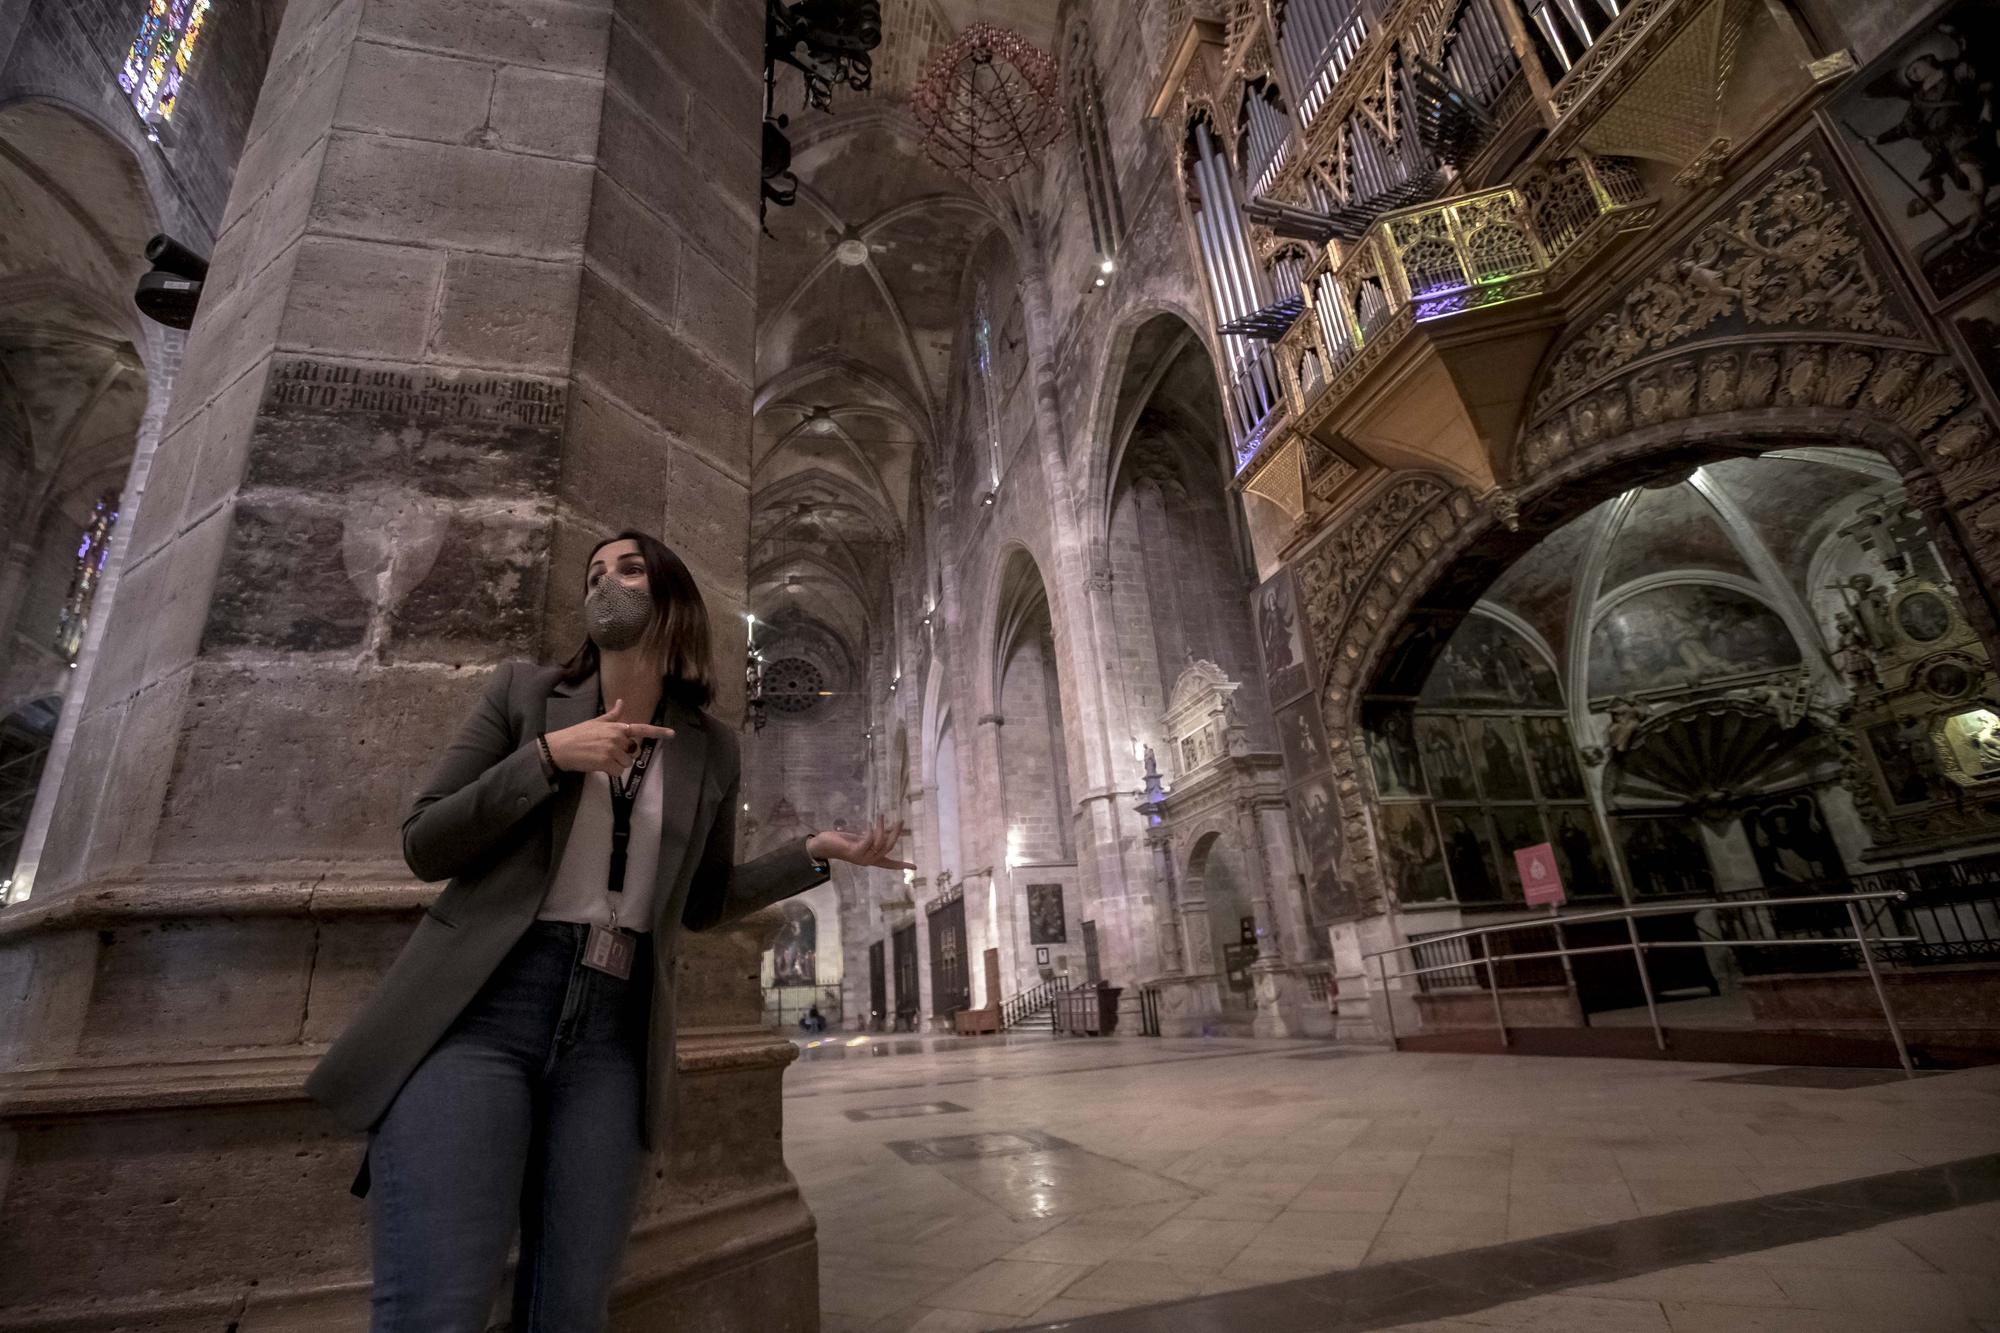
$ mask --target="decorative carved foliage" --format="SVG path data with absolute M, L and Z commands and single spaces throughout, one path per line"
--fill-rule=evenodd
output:
M 1564 409 L 1539 421 L 1525 434 L 1517 461 L 1517 485 L 1632 429 L 1703 416 L 1774 407 L 1844 409 L 1888 425 L 1918 441 L 1946 494 L 1969 501 L 2000 485 L 2000 450 L 1994 449 L 1994 425 L 1978 407 L 1960 369 L 1946 356 L 1865 344 L 1814 342 L 1777 345 L 1726 346 L 1654 363 L 1576 398 Z
M 1914 322 L 1876 270 L 1849 204 L 1835 194 L 1827 174 L 1810 149 L 1747 190 L 1560 352 L 1535 400 L 1536 419 L 1523 436 L 1512 483 L 1517 487 L 1632 430 L 1681 420 L 1764 409 L 1839 409 L 1914 441 L 1935 477 L 1940 499 L 1971 512 L 1986 513 L 1984 498 L 2000 487 L 2000 456 L 1994 423 L 1980 408 L 1963 372 L 1951 358 L 1917 346 Z M 1968 525 L 1976 560 L 1987 570 L 2000 569 L 2000 534 L 1973 518 Z
M 1700 336 L 1768 330 L 1837 330 L 1906 339 L 1915 336 L 1872 268 L 1855 228 L 1850 205 L 1829 192 L 1823 168 L 1808 158 L 1751 191 L 1731 212 L 1699 230 L 1679 255 L 1666 260 L 1561 352 L 1535 401 L 1538 415 L 1641 358 Z
M 1342 705 L 1359 667 L 1364 644 L 1385 629 L 1395 601 L 1432 554 L 1441 549 L 1472 510 L 1471 500 L 1429 477 L 1416 476 L 1394 483 L 1300 559 L 1296 569 L 1316 657 L 1329 676 L 1328 701 Z
M 1327 719 L 1331 775 L 1342 823 L 1344 873 L 1354 884 L 1363 909 L 1381 896 L 1365 799 L 1348 730 L 1350 702 L 1371 649 L 1390 632 L 1409 594 L 1419 585 L 1431 564 L 1455 548 L 1460 532 L 1478 511 L 1470 495 L 1420 475 L 1396 482 L 1354 511 L 1341 525 L 1301 558 L 1295 568 L 1314 651 L 1325 673 L 1323 705 Z

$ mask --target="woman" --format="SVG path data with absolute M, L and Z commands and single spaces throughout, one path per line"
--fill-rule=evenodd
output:
M 588 639 L 564 666 L 503 665 L 415 801 L 402 831 L 406 861 L 422 880 L 450 880 L 365 1008 L 309 1077 L 307 1091 L 371 1140 L 356 1192 L 370 1191 L 374 1333 L 474 1333 L 485 1328 L 517 1223 L 522 1237 L 512 1306 L 515 1333 L 577 1333 L 602 1327 L 647 1150 L 665 1145 L 674 1097 L 674 980 L 685 929 L 713 928 L 825 881 L 828 859 L 906 869 L 888 856 L 902 829 L 812 833 L 739 867 L 732 864 L 740 773 L 732 732 L 700 709 L 711 699 L 710 630 L 703 600 L 683 562 L 653 537 L 625 531 L 590 553 L 583 606 Z

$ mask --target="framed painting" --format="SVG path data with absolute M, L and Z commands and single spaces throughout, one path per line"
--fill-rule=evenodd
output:
M 1314 682 L 1304 620 L 1299 611 L 1294 581 L 1290 568 L 1282 568 L 1258 590 L 1256 602 L 1257 631 L 1271 702 L 1280 704 L 1308 691 Z
M 1027 886 L 1030 933 L 1030 943 L 1036 945 L 1067 943 L 1063 888 L 1062 884 L 1031 884 Z
M 1274 719 L 1286 768 L 1294 782 L 1327 769 L 1327 746 L 1316 698 L 1308 695 L 1275 710 Z
M 1407 705 L 1364 704 L 1362 721 L 1366 748 L 1378 796 L 1392 799 L 1426 794 L 1419 759 L 1413 716 Z
M 1904 250 L 1935 303 L 1943 304 L 1973 289 L 1994 272 L 2000 256 L 2000 210 L 1993 207 L 2000 184 L 2000 149 L 1990 111 L 1990 89 L 2000 73 L 2000 11 L 1986 0 L 1960 0 L 1850 79 L 1829 105 L 1827 113 L 1886 230 Z
M 1332 791 L 1324 779 L 1315 779 L 1297 787 L 1291 794 L 1291 805 L 1312 878 L 1334 873 L 1338 864 L 1341 841 L 1338 812 Z
M 1491 802 L 1532 799 L 1527 763 L 1513 718 L 1489 717 L 1466 718 L 1468 738 L 1483 795 Z
M 1477 798 L 1470 760 L 1465 748 L 1459 719 L 1453 717 L 1419 715 L 1415 721 L 1417 745 L 1421 753 L 1422 766 L 1433 794 L 1440 800 L 1471 800 Z
M 1448 900 L 1451 894 L 1440 842 L 1435 831 L 1429 806 L 1420 802 L 1382 806 L 1380 827 L 1385 876 L 1398 902 L 1407 905 Z
M 773 986 L 808 986 L 816 984 L 816 920 L 810 908 L 794 899 L 781 904 L 783 923 L 774 939 L 772 952 Z
M 1479 807 L 1463 808 L 1440 807 L 1437 813 L 1447 863 L 1456 895 L 1460 902 L 1497 902 L 1502 896 L 1502 882 L 1499 877 L 1492 830 L 1486 812 Z
M 1975 368 L 1990 407 L 2000 413 L 2000 282 L 1971 298 L 1952 312 L 1948 321 L 1966 360 Z

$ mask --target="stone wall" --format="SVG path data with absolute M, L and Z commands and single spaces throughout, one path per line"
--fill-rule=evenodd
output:
M 246 0 L 216 9 L 205 29 L 173 121 L 170 146 L 149 143 L 134 109 L 115 79 L 139 28 L 139 6 L 112 0 L 8 0 L 0 9 L 0 106 L 22 97 L 52 99 L 76 110 L 127 145 L 141 165 L 163 225 L 196 247 L 205 247 L 217 233 L 284 7 L 284 0 Z
M 92 680 L 34 898 L 0 923 L 0 1107 L 11 1171 L 0 1166 L 0 1327 L 205 1326 L 232 1310 L 245 1328 L 351 1323 L 364 1297 L 358 1207 L 340 1194 L 359 1149 L 300 1096 L 302 1076 L 370 989 L 429 893 L 399 864 L 398 831 L 414 786 L 495 661 L 573 647 L 585 550 L 625 523 L 659 530 L 696 571 L 717 629 L 725 727 L 740 709 L 743 597 L 761 10 L 740 0 L 708 7 L 516 0 L 505 19 L 459 0 L 290 0 L 222 219 L 213 268 Z M 684 1137 L 649 1196 L 620 1299 L 630 1321 L 805 1329 L 816 1307 L 810 1221 L 782 1164 L 777 1081 L 789 1048 L 754 1025 L 692 1004 L 684 1031 Z M 92 1270 L 36 1247 L 76 1233 L 98 1237 Z M 125 1167 L 165 1152 L 178 1164 L 140 1180 Z M 186 1225 L 188 1217 L 227 1217 L 233 1231 Z

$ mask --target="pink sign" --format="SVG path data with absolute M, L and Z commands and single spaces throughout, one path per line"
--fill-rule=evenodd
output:
M 1567 900 L 1551 845 L 1544 843 L 1516 850 L 1514 854 L 1524 889 L 1525 902 L 1529 905 L 1561 905 Z

